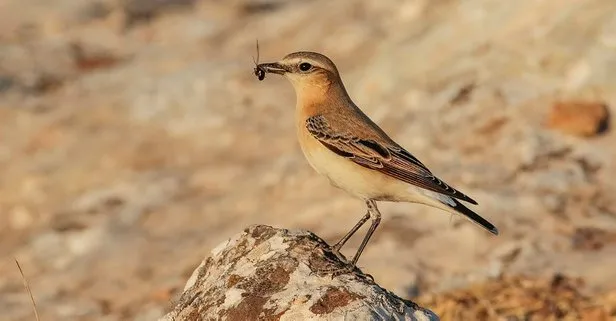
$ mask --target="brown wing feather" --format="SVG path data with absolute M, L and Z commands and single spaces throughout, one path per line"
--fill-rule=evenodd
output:
M 371 139 L 364 139 L 351 135 L 347 132 L 334 129 L 322 114 L 307 119 L 306 128 L 316 139 L 329 149 L 339 155 L 347 158 L 362 166 L 376 170 L 400 180 L 428 190 L 456 198 L 474 204 L 478 204 L 475 200 L 448 185 L 431 173 L 429 169 L 410 153 L 397 145 L 386 145 Z

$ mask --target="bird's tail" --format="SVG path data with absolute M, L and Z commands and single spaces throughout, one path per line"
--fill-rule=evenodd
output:
M 498 229 L 491 223 L 479 215 L 468 208 L 457 200 L 451 198 L 452 202 L 451 201 L 447 202 L 441 202 L 446 206 L 452 209 L 461 214 L 473 222 L 482 227 L 494 235 L 498 235 L 499 233 Z

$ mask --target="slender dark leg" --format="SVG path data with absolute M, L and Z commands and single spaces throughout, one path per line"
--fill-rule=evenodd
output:
M 360 256 L 372 235 L 376 229 L 379 224 L 381 219 L 381 215 L 376 205 L 375 201 L 369 199 L 366 203 L 368 210 L 369 217 L 373 220 L 370 227 L 361 244 L 352 261 L 352 266 L 355 266 Z M 364 217 L 362 222 L 362 224 L 365 222 Z
M 339 251 L 355 232 L 364 225 L 366 221 L 370 218 L 370 213 L 368 210 L 366 213 L 350 231 L 340 240 L 335 244 L 332 247 L 332 251 L 339 256 Z

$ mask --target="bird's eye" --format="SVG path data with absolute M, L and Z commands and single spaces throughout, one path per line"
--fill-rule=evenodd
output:
M 309 63 L 302 63 L 299 65 L 299 69 L 302 71 L 307 71 L 311 69 L 312 67 L 313 66 Z

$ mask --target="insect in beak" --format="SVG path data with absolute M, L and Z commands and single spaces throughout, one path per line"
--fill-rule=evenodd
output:
M 254 56 L 253 57 L 253 61 L 255 65 L 254 71 L 255 77 L 256 75 L 259 81 L 260 81 L 264 80 L 266 71 L 263 67 L 259 65 L 259 55 L 260 57 L 259 50 L 259 44 L 257 39 L 256 43 L 257 57 L 255 61 Z

